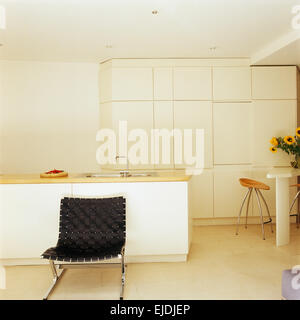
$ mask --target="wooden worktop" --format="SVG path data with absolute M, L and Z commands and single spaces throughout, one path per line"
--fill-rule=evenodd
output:
M 161 182 L 184 181 L 188 181 L 191 176 L 185 174 L 185 171 L 181 170 L 175 170 L 171 171 L 155 171 L 155 175 L 148 176 L 128 177 L 86 177 L 87 174 L 80 173 L 76 174 L 71 174 L 67 177 L 59 178 L 40 178 L 40 174 L 8 174 L 0 175 L 0 184 L 35 184 L 76 183 L 109 183 L 132 182 Z

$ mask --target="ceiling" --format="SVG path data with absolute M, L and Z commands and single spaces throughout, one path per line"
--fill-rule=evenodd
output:
M 276 65 L 280 64 L 293 65 L 297 64 L 300 68 L 300 38 L 296 40 L 283 47 L 276 51 L 272 53 L 268 56 L 260 60 L 257 64 L 260 65 Z
M 293 6 L 300 4 L 300 0 L 0 0 L 0 4 L 6 8 L 6 30 L 0 30 L 0 59 L 52 61 L 69 61 L 98 62 L 110 58 L 142 58 L 171 57 L 176 58 L 187 57 L 247 57 L 252 59 L 254 64 L 300 64 L 299 57 L 300 29 L 295 37 L 291 22 L 293 17 L 292 10 Z M 157 10 L 158 14 L 152 14 L 152 10 Z M 293 37 L 288 36 L 293 33 Z

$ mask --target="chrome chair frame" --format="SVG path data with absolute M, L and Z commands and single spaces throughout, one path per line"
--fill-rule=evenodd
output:
M 64 273 L 65 269 L 61 270 L 60 274 L 58 274 L 56 267 L 56 266 L 53 261 L 54 260 L 49 260 L 50 267 L 53 277 L 53 281 L 46 293 L 43 299 L 43 300 L 47 300 L 50 294 L 51 294 L 59 280 L 61 279 Z M 60 265 L 57 266 L 60 267 Z
M 86 262 L 82 263 L 79 263 L 57 264 L 54 263 L 54 260 L 49 260 L 50 267 L 53 277 L 53 281 L 46 293 L 43 299 L 44 300 L 48 300 L 49 296 L 53 292 L 55 287 L 59 281 L 62 277 L 66 269 L 77 268 L 91 268 L 100 267 L 104 268 L 111 267 L 115 267 L 121 265 L 121 283 L 120 296 L 120 300 L 123 300 L 124 296 L 125 276 L 126 269 L 127 265 L 125 263 L 125 246 L 123 246 L 121 252 L 121 254 L 117 257 L 121 259 L 120 263 L 90 263 Z M 61 271 L 60 272 L 56 269 L 61 269 Z
M 121 278 L 120 301 L 124 298 L 125 272 L 126 268 L 125 261 L 126 233 L 126 198 L 120 196 L 109 198 L 91 198 L 65 197 L 61 199 L 59 229 L 58 241 L 56 247 L 48 248 L 40 257 L 49 260 L 50 268 L 52 273 L 53 279 L 52 283 L 42 300 L 47 300 L 57 284 L 62 277 L 66 269 L 71 268 L 88 268 L 121 266 Z M 111 259 L 121 259 L 117 262 L 109 263 Z
M 263 240 L 265 240 L 265 234 L 264 225 L 270 223 L 272 232 L 273 234 L 272 219 L 269 210 L 268 206 L 260 190 L 256 188 L 252 187 L 249 187 L 247 192 L 242 202 L 242 204 L 239 213 L 237 225 L 236 230 L 236 235 L 238 235 L 239 229 L 240 220 L 243 208 L 248 196 L 248 198 L 246 212 L 246 217 L 245 228 L 247 228 L 247 224 L 249 207 L 251 197 L 253 190 L 254 189 L 259 208 L 260 214 L 260 218 L 262 230 Z M 263 216 L 262 211 L 262 207 L 261 203 L 260 198 L 262 199 L 265 205 L 269 218 L 269 220 L 265 222 Z
M 300 217 L 299 202 L 298 205 L 298 209 L 296 214 L 291 214 L 293 208 L 295 203 L 298 198 L 300 194 L 300 190 L 299 190 L 294 198 L 290 207 L 290 208 L 289 212 L 290 216 L 295 216 L 296 218 L 297 229 L 298 228 L 299 228 L 300 221 Z

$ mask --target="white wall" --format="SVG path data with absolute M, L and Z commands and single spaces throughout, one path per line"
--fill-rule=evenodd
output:
M 96 133 L 98 129 L 99 110 L 98 95 L 98 64 L 90 63 L 58 63 L 14 61 L 0 61 L 0 173 L 38 173 L 53 168 L 66 170 L 70 172 L 78 172 L 97 171 L 99 167 L 96 162 Z

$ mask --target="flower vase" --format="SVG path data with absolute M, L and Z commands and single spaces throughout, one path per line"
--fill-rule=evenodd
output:
M 300 155 L 295 155 L 295 160 L 293 161 L 291 161 L 291 166 L 296 169 L 300 168 Z

